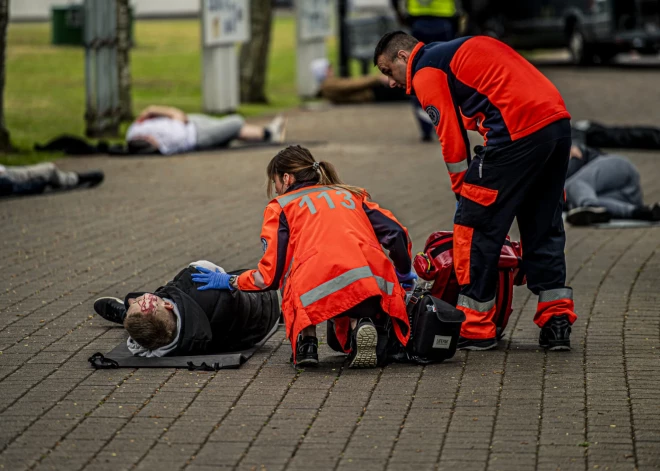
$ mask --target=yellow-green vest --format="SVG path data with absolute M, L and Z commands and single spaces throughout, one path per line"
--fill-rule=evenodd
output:
M 407 11 L 410 16 L 426 16 L 449 17 L 453 17 L 456 13 L 455 0 L 407 0 Z

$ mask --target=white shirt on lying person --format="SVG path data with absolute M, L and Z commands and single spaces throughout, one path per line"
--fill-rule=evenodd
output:
M 161 154 L 168 155 L 187 152 L 193 150 L 196 145 L 197 134 L 195 126 L 191 122 L 185 123 L 181 121 L 167 117 L 155 117 L 139 122 L 133 122 L 129 127 L 126 134 L 126 140 L 128 141 L 148 136 L 158 143 L 158 148 Z

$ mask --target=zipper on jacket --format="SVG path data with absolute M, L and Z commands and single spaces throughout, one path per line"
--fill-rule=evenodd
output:
M 481 180 L 483 173 L 483 158 L 481 158 L 479 164 L 479 177 Z

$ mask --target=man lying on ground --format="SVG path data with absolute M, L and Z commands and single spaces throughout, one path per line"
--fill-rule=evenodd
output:
M 283 117 L 278 116 L 265 127 L 247 124 L 241 116 L 236 114 L 218 118 L 200 114 L 187 114 L 181 110 L 173 107 L 159 106 L 150 106 L 143 111 L 127 130 L 126 139 L 129 154 L 158 154 L 169 155 L 197 150 L 207 150 L 226 146 L 235 140 L 259 142 L 283 142 L 285 134 L 285 123 Z
M 334 74 L 332 66 L 326 58 L 313 60 L 310 65 L 310 69 L 319 86 L 319 96 L 335 104 L 351 104 L 376 102 L 409 101 L 408 97 L 403 90 L 389 87 L 386 77 L 381 74 L 377 75 L 369 75 L 361 77 L 339 77 Z
M 612 219 L 631 219 L 647 221 L 660 221 L 660 203 L 649 205 L 644 204 L 639 172 L 629 160 L 622 156 L 603 153 L 597 149 L 580 144 L 572 146 L 565 187 L 568 212 L 566 220 L 572 224 L 581 226 L 607 222 Z
M 97 186 L 103 181 L 104 175 L 102 171 L 76 172 L 61 171 L 52 163 L 43 163 L 35 165 L 6 167 L 0 164 L 0 196 L 36 194 L 43 193 L 46 189 L 61 190 L 67 190 L 76 188 Z
M 572 134 L 574 144 L 583 144 L 592 147 L 626 148 L 643 149 L 660 149 L 660 128 L 647 126 L 606 126 L 597 122 L 585 120 L 572 122 Z
M 94 305 L 95 312 L 105 319 L 123 325 L 129 335 L 127 346 L 134 355 L 146 357 L 179 356 L 218 353 L 243 350 L 252 347 L 264 338 L 277 323 L 280 316 L 279 291 L 252 292 L 206 289 L 197 288 L 201 285 L 192 281 L 192 275 L 199 272 L 196 267 L 203 267 L 210 270 L 225 270 L 208 261 L 198 261 L 191 264 L 178 273 L 170 282 L 151 293 L 136 292 L 127 294 L 124 301 L 117 298 L 105 297 L 97 299 Z

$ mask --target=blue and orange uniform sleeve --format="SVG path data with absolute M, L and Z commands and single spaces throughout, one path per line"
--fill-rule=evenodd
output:
M 281 284 L 288 257 L 289 235 L 290 235 L 288 223 L 285 214 L 276 202 L 266 207 L 264 214 L 264 219 L 261 232 L 261 242 L 264 253 L 256 270 L 249 270 L 244 272 L 239 276 L 237 281 L 239 289 L 245 291 L 257 291 L 279 289 Z
M 399 273 L 407 273 L 411 270 L 412 262 L 412 244 L 409 237 L 407 229 L 400 223 L 390 211 L 380 208 L 378 204 L 365 200 L 362 203 L 362 207 L 367 215 L 379 242 L 383 247 L 389 251 L 389 255 L 393 262 L 395 267 Z
M 441 145 L 443 157 L 449 173 L 453 192 L 459 194 L 469 162 L 469 142 L 460 111 L 451 94 L 447 73 L 440 69 L 431 67 L 424 67 L 416 72 L 413 78 L 412 85 L 420 102 L 434 124 Z

